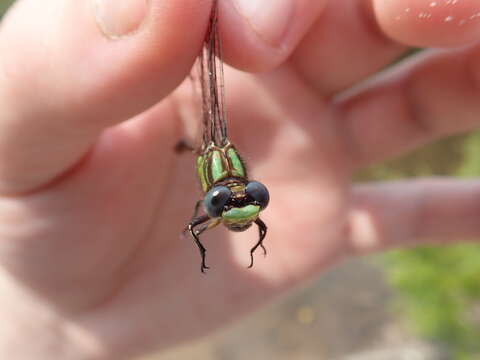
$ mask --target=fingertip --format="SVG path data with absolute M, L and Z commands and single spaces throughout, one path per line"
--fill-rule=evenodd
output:
M 476 41 L 480 33 L 480 6 L 478 2 L 454 0 L 394 0 L 390 1 L 378 0 L 373 0 L 374 8 L 379 24 L 385 33 L 393 39 L 410 46 L 423 47 L 452 47 L 465 45 Z
M 142 6 L 136 11 L 120 12 L 113 18 L 105 16 L 108 10 L 98 6 L 99 1 L 66 2 L 56 0 L 43 5 L 33 0 L 26 0 L 21 2 L 5 23 L 0 36 L 0 49 L 5 50 L 0 62 L 2 69 L 10 78 L 9 83 L 3 85 L 13 97 L 31 101 L 29 107 L 42 109 L 54 98 L 58 100 L 52 107 L 69 110 L 67 114 L 56 114 L 68 118 L 78 113 L 82 119 L 91 119 L 102 127 L 120 122 L 149 108 L 173 91 L 188 73 L 200 50 L 210 11 L 210 1 L 186 0 L 160 0 L 138 1 Z M 119 17 L 126 21 L 123 26 L 115 22 Z M 115 0 L 107 0 L 106 3 L 115 4 Z M 143 9 L 145 3 L 149 3 L 149 9 Z M 124 12 L 133 13 L 132 17 Z M 143 12 L 146 19 L 141 19 Z
M 230 0 L 220 2 L 220 29 L 223 45 L 225 62 L 241 70 L 256 72 L 266 71 L 276 67 L 287 59 L 294 50 L 318 16 L 328 0 L 311 1 L 307 0 L 280 0 L 272 1 L 250 0 Z

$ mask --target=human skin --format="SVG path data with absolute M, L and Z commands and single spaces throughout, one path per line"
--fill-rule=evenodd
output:
M 480 5 L 474 0 L 444 1 L 402 0 L 296 0 L 262 1 L 255 20 L 241 15 L 231 0 L 220 1 L 220 25 L 226 62 L 242 71 L 226 68 L 226 86 L 230 136 L 249 164 L 251 177 L 269 186 L 271 203 L 261 216 L 269 228 L 265 244 L 270 254 L 265 258 L 257 254 L 253 269 L 247 269 L 250 249 L 259 236 L 254 229 L 240 234 L 217 228 L 204 234 L 209 272 L 201 275 L 198 251 L 190 239 L 179 236 L 201 194 L 194 175 L 194 156 L 174 153 L 175 144 L 195 131 L 200 121 L 191 115 L 192 97 L 185 87 L 176 88 L 187 77 L 203 42 L 212 2 L 208 0 L 150 0 L 144 23 L 136 30 L 136 21 L 143 9 L 128 11 L 126 26 L 100 22 L 89 1 L 20 0 L 0 25 L 0 305 L 0 359 L 124 359 L 167 348 L 212 332 L 313 278 L 345 257 L 427 242 L 455 242 L 480 236 L 480 182 L 444 178 L 352 185 L 352 172 L 404 153 L 442 137 L 474 128 L 480 123 L 480 47 L 474 43 L 480 36 Z M 412 46 L 447 48 L 427 51 L 375 76 L 378 71 L 401 56 Z

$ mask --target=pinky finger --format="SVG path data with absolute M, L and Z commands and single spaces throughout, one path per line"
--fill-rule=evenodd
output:
M 446 178 L 435 178 L 410 181 L 402 181 L 386 183 L 359 185 L 354 188 L 352 206 L 349 216 L 349 243 L 354 253 L 367 253 L 396 247 L 418 245 L 426 243 L 450 243 L 466 241 L 471 241 L 480 237 L 480 181 L 455 180 Z

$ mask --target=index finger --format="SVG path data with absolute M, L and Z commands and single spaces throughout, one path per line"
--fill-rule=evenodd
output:
M 115 1 L 111 0 L 73 1 L 54 0 L 46 2 L 25 0 L 18 2 L 0 26 L 0 182 L 0 193 L 6 194 L 28 192 L 49 182 L 68 170 L 84 156 L 103 129 L 125 120 L 149 108 L 172 91 L 188 72 L 200 48 L 210 11 L 211 1 L 185 0 Z

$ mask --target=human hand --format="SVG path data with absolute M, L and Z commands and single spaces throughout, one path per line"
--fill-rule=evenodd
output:
M 352 186 L 350 176 L 355 170 L 391 157 L 447 135 L 475 127 L 478 114 L 478 46 L 425 53 L 352 90 L 353 86 L 393 61 L 411 46 L 464 46 L 475 42 L 480 25 L 476 3 L 469 1 L 375 0 L 370 7 L 366 1 L 290 1 L 296 12 L 290 17 L 279 0 L 274 11 L 256 9 L 257 20 L 246 21 L 229 1 L 220 1 L 220 18 L 226 61 L 240 69 L 261 71 L 257 76 L 227 69 L 226 87 L 231 138 L 250 165 L 251 175 L 268 186 L 272 202 L 261 216 L 270 228 L 265 243 L 270 255 L 264 259 L 257 255 L 254 268 L 248 271 L 249 251 L 258 234 L 253 230 L 238 235 L 219 228 L 203 234 L 212 270 L 205 276 L 199 272 L 199 255 L 193 243 L 179 237 L 200 195 L 194 176 L 194 157 L 175 154 L 172 148 L 184 136 L 180 119 L 184 119 L 189 131 L 201 122 L 183 115 L 192 98 L 180 92 L 169 96 L 187 74 L 199 51 L 208 20 L 210 2 L 194 0 L 152 0 L 144 25 L 126 36 L 111 36 L 134 30 L 142 12 L 140 5 L 124 14 L 124 27 L 106 20 L 98 27 L 90 2 L 22 0 L 15 7 L 0 28 L 0 193 L 0 292 L 5 295 L 0 302 L 0 354 L 9 354 L 9 358 L 119 359 L 159 349 L 206 334 L 314 276 L 346 256 L 429 240 L 455 241 L 480 235 L 477 218 L 479 183 L 443 179 Z

